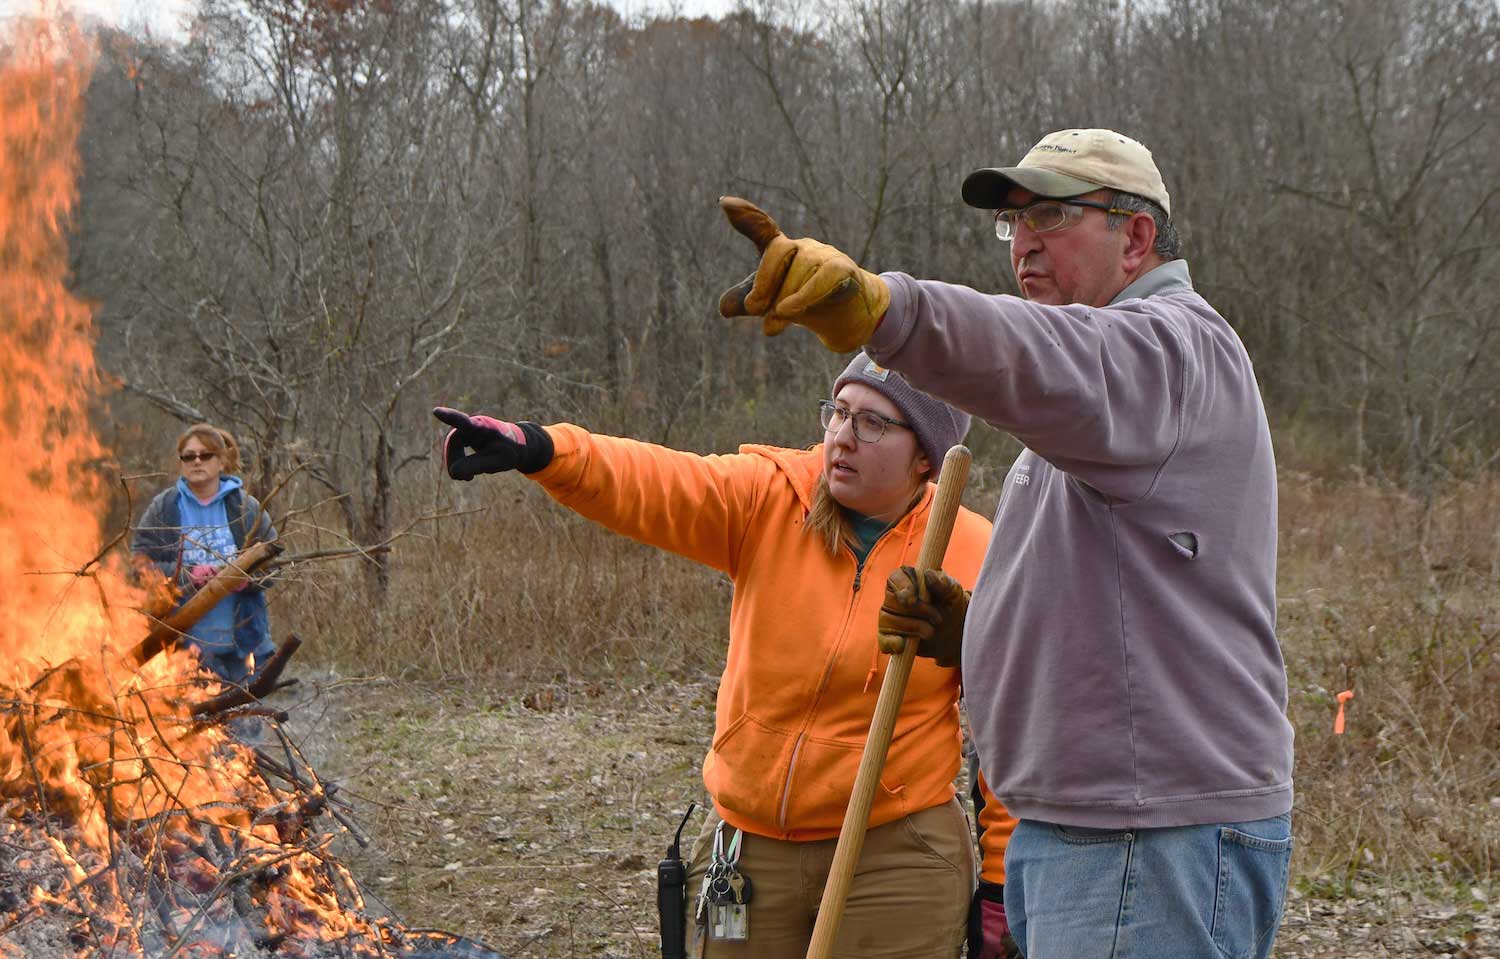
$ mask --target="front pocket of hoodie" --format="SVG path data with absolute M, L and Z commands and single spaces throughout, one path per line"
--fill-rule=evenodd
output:
M 806 736 L 795 753 L 785 798 L 785 828 L 798 831 L 817 830 L 836 833 L 840 831 L 846 807 L 850 800 L 863 751 L 863 743 L 852 743 Z M 881 802 L 881 795 L 877 795 L 875 803 Z
M 1229 827 L 1221 827 L 1218 848 L 1218 883 L 1213 914 L 1212 933 L 1215 944 L 1223 954 L 1231 959 L 1251 959 L 1265 953 L 1282 915 L 1292 847 L 1292 839 L 1271 839 L 1254 836 Z
M 725 808 L 770 826 L 777 822 L 781 783 L 793 737 L 789 734 L 765 725 L 747 713 L 738 717 L 715 738 L 705 769 L 705 784 L 713 798 Z

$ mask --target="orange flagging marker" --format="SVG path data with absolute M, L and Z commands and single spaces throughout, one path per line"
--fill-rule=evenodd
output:
M 1345 729 L 1345 703 L 1355 695 L 1352 689 L 1338 693 L 1337 696 L 1338 707 L 1334 722 L 1333 731 L 1333 735 L 1340 735 L 1344 733 Z

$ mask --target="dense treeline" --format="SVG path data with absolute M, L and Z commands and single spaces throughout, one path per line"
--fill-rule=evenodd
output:
M 434 398 L 514 417 L 577 418 L 690 447 L 723 447 L 747 421 L 797 441 L 808 424 L 766 414 L 815 394 L 838 364 L 796 332 L 772 341 L 716 318 L 716 294 L 754 267 L 751 249 L 725 227 L 714 200 L 730 192 L 760 201 L 793 234 L 812 234 L 846 249 L 864 265 L 1010 292 L 1009 264 L 985 214 L 962 206 L 957 184 L 971 168 L 1015 162 L 1043 132 L 1069 126 L 1112 126 L 1147 143 L 1165 173 L 1197 283 L 1246 339 L 1276 421 L 1321 436 L 1336 458 L 1418 487 L 1493 464 L 1500 441 L 1500 9 L 1490 0 L 987 0 L 847 0 L 829 6 L 760 0 L 723 19 L 625 21 L 610 6 L 551 0 L 205 0 L 188 41 L 177 46 L 106 36 L 91 92 L 84 201 L 75 257 L 81 285 L 99 301 L 105 362 L 135 394 L 183 419 L 210 418 L 242 433 L 253 454 L 251 482 L 270 488 L 299 466 L 315 494 L 338 498 L 347 534 L 368 543 L 390 534 L 401 472 L 430 451 Z

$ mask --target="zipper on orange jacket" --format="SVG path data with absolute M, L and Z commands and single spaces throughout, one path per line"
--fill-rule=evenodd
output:
M 790 759 L 778 815 L 778 824 L 783 831 L 787 828 L 786 817 L 797 762 L 806 733 L 828 684 L 844 642 L 847 638 L 850 624 L 857 605 L 864 566 L 895 527 L 894 525 L 881 533 L 866 554 L 864 560 L 860 559 L 853 549 L 845 544 L 844 548 L 856 562 L 856 573 L 852 586 L 844 623 L 816 690 L 813 702 L 804 717 L 802 728 L 798 733 Z M 908 534 L 907 546 L 911 540 Z

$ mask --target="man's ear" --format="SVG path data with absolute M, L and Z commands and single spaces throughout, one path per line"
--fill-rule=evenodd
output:
M 1123 226 L 1126 242 L 1122 255 L 1122 269 L 1128 275 L 1133 274 L 1149 256 L 1153 254 L 1157 231 L 1155 221 L 1149 213 L 1134 213 Z

